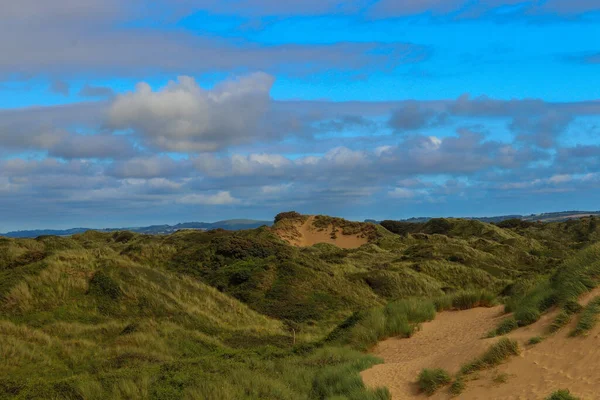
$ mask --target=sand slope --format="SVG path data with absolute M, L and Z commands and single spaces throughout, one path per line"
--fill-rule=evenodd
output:
M 368 242 L 368 238 L 357 235 L 343 235 L 340 229 L 336 229 L 332 225 L 324 229 L 321 229 L 314 226 L 315 216 L 309 216 L 305 222 L 297 224 L 285 230 L 280 229 L 276 231 L 280 237 L 295 246 L 304 247 L 311 246 L 320 243 L 327 243 L 335 245 L 341 248 L 357 248 Z M 335 239 L 331 234 L 335 229 Z
M 571 338 L 567 336 L 577 322 L 576 316 L 566 328 L 536 345 L 531 346 L 526 344 L 530 337 L 544 334 L 552 321 L 556 311 L 546 315 L 533 325 L 519 329 L 507 335 L 521 343 L 522 355 L 513 358 L 495 369 L 474 375 L 475 380 L 468 380 L 466 390 L 457 399 L 519 399 L 528 400 L 543 399 L 557 389 L 568 388 L 575 395 L 587 400 L 600 398 L 600 326 L 593 329 L 587 337 Z M 409 339 L 388 339 L 378 344 L 373 350 L 374 354 L 384 359 L 385 363 L 374 367 L 361 373 L 365 382 L 369 386 L 385 386 L 389 388 L 394 400 L 413 399 L 450 399 L 450 395 L 446 388 L 429 397 L 419 393 L 416 383 L 417 376 L 422 368 L 442 367 L 455 374 L 462 364 L 471 360 L 485 351 L 490 344 L 499 338 L 483 339 L 486 333 L 495 327 L 498 321 L 506 317 L 502 314 L 502 306 L 488 309 L 479 308 L 463 311 L 440 313 L 434 321 L 423 324 L 423 329 Z M 595 296 L 600 295 L 600 290 L 596 289 L 581 299 L 580 303 L 586 304 Z M 494 383 L 493 378 L 499 374 L 507 374 L 506 383 Z

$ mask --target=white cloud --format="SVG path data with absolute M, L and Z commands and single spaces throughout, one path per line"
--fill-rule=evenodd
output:
M 164 150 L 186 153 L 213 151 L 232 145 L 251 142 L 265 135 L 266 130 L 262 129 L 263 119 L 270 106 L 269 92 L 274 81 L 272 76 L 262 73 L 255 73 L 236 80 L 221 83 L 211 90 L 202 89 L 193 78 L 184 76 L 178 78 L 177 82 L 171 81 L 166 87 L 154 92 L 148 83 L 139 83 L 134 91 L 116 97 L 109 111 L 109 122 L 112 127 L 118 129 L 131 129 L 154 146 Z
M 192 194 L 184 196 L 178 200 L 178 203 L 190 205 L 227 205 L 239 203 L 239 200 L 231 196 L 230 191 L 220 191 L 212 195 L 206 194 Z
M 414 198 L 417 194 L 417 191 L 409 189 L 403 188 L 395 188 L 395 189 L 389 192 L 388 193 L 389 196 L 393 198 L 402 199 L 410 199 Z
M 549 182 L 555 184 L 559 184 L 569 182 L 572 180 L 572 175 L 562 174 L 560 175 L 555 175 L 550 178 L 549 177 Z
M 261 193 L 267 195 L 277 195 L 289 191 L 293 185 L 292 183 L 286 183 L 288 184 L 272 185 L 266 185 L 261 187 Z

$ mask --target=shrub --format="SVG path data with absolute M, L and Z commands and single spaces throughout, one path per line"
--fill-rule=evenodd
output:
M 287 212 L 282 212 L 276 215 L 273 223 L 277 223 L 285 219 L 296 220 L 301 220 L 305 219 L 305 216 L 295 211 L 291 211 Z
M 437 368 L 439 369 L 423 369 L 419 375 L 418 382 L 420 389 L 428 395 L 431 395 L 441 387 L 451 382 L 450 376 L 445 370 Z
M 571 395 L 569 390 L 563 389 L 564 390 L 559 390 L 553 393 L 548 397 L 547 396 L 546 400 L 578 400 L 580 399 Z

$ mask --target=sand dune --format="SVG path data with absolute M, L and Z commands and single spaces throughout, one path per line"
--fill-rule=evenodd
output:
M 368 238 L 357 235 L 344 235 L 341 231 L 341 229 L 337 229 L 332 226 L 325 228 L 326 229 L 314 227 L 315 216 L 309 216 L 305 222 L 297 224 L 287 230 L 276 230 L 280 237 L 295 246 L 304 247 L 311 246 L 320 243 L 327 243 L 335 245 L 341 248 L 357 248 L 368 242 Z M 335 235 L 331 234 L 335 231 Z
M 580 338 L 567 337 L 577 321 L 576 316 L 568 326 L 536 345 L 525 344 L 531 337 L 545 334 L 556 312 L 550 312 L 533 325 L 516 330 L 507 336 L 518 341 L 522 349 L 522 353 L 496 368 L 476 374 L 468 381 L 466 390 L 456 398 L 468 400 L 511 399 L 528 400 L 543 399 L 557 389 L 568 388 L 572 394 L 587 400 L 600 398 L 600 345 L 600 326 L 593 329 L 588 336 Z M 374 367 L 361 373 L 365 382 L 369 386 L 385 386 L 389 388 L 394 400 L 429 398 L 417 390 L 416 379 L 421 369 L 440 367 L 456 374 L 462 364 L 484 352 L 498 338 L 486 339 L 482 338 L 488 331 L 494 328 L 499 320 L 505 317 L 502 313 L 502 306 L 486 309 L 480 308 L 462 311 L 440 313 L 434 321 L 423 324 L 422 330 L 409 339 L 388 339 L 378 344 L 373 350 L 374 354 L 384 359 L 385 363 Z M 443 388 L 429 399 L 448 399 L 452 396 Z M 584 305 L 600 293 L 598 289 L 581 298 L 580 303 Z M 496 383 L 493 378 L 501 374 L 506 374 L 506 383 Z

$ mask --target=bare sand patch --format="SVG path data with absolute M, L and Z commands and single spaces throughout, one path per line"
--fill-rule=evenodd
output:
M 474 374 L 467 382 L 466 390 L 456 398 L 465 400 L 516 399 L 530 400 L 543 399 L 557 389 L 568 388 L 573 395 L 586 399 L 600 399 L 600 341 L 600 326 L 595 327 L 586 337 L 572 338 L 568 336 L 579 317 L 574 317 L 569 325 L 535 345 L 526 345 L 531 337 L 544 335 L 558 311 L 552 311 L 530 326 L 517 329 L 506 336 L 518 341 L 522 349 L 520 356 L 512 358 L 495 369 Z M 362 376 L 366 384 L 373 387 L 384 386 L 389 387 L 393 400 L 416 399 L 451 399 L 446 387 L 430 397 L 420 393 L 415 382 L 422 368 L 443 368 L 454 374 L 459 370 L 460 366 L 482 354 L 497 338 L 485 339 L 485 334 L 495 327 L 498 322 L 504 317 L 501 306 L 487 309 L 479 308 L 471 310 L 439 313 L 435 320 L 424 324 L 421 330 L 409 339 L 388 339 L 378 344 L 371 352 L 384 359 L 384 363 L 362 372 Z M 579 299 L 583 306 L 600 293 L 599 288 Z M 492 378 L 504 374 L 507 382 L 499 383 Z
M 319 228 L 314 226 L 315 216 L 310 216 L 303 222 L 300 221 L 284 229 L 276 229 L 276 233 L 283 239 L 295 246 L 302 247 L 306 247 L 321 243 L 326 243 L 335 245 L 341 248 L 348 248 L 346 249 L 357 248 L 367 243 L 369 239 L 358 234 L 352 235 L 347 235 L 343 234 L 342 230 L 331 225 L 324 228 Z

